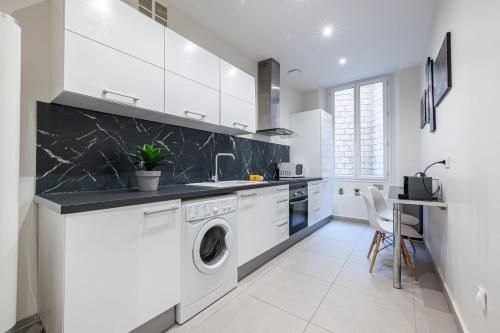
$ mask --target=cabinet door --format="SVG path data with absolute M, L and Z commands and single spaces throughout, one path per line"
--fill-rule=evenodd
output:
M 220 86 L 222 92 L 242 100 L 255 105 L 255 78 L 247 73 L 239 69 L 225 61 L 221 59 L 220 62 L 220 76 L 221 88 Z
M 201 47 L 173 31 L 167 28 L 165 31 L 165 68 L 169 71 L 190 79 L 219 91 L 220 87 L 219 72 L 219 58 Z
M 259 207 L 260 199 L 260 190 L 247 190 L 245 191 L 238 192 L 238 266 L 242 265 L 264 252 L 272 237 L 267 231 L 266 225 L 267 227 L 266 219 L 261 219 L 261 207 Z
M 320 185 L 321 198 L 320 199 L 321 205 L 320 203 L 321 211 L 321 219 L 323 219 L 327 218 L 333 214 L 333 195 L 332 182 L 329 180 L 323 180 Z
M 164 70 L 148 63 L 93 41 L 70 32 L 65 33 L 65 55 L 64 90 L 100 99 L 104 99 L 137 107 L 162 112 L 164 111 Z
M 321 220 L 321 195 L 320 182 L 309 182 L 308 185 L 308 225 L 311 226 L 315 224 Z
M 177 304 L 180 299 L 180 200 L 168 202 L 77 214 L 67 216 L 65 224 L 65 241 L 64 278 L 65 282 L 64 317 L 65 332 L 128 332 L 148 321 Z
M 274 223 L 275 229 L 273 233 L 274 237 L 273 243 L 274 246 L 279 244 L 283 242 L 289 238 L 289 219 L 285 218 Z
M 221 92 L 221 125 L 228 127 L 240 129 L 250 133 L 255 133 L 256 119 L 255 105 L 251 104 L 229 95 Z
M 112 0 L 65 0 L 65 27 L 69 30 L 111 47 L 160 67 L 164 68 L 164 27 L 158 23 L 142 14 L 122 1 Z M 83 54 L 88 57 L 96 57 L 91 53 Z
M 172 114 L 177 116 L 219 125 L 219 92 L 213 89 L 170 72 L 166 70 L 165 75 L 165 109 L 166 113 Z

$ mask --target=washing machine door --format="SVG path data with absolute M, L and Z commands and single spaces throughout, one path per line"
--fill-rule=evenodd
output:
M 216 218 L 207 222 L 200 230 L 196 238 L 193 249 L 193 258 L 195 266 L 201 273 L 208 274 L 212 274 L 218 271 L 223 267 L 229 256 L 233 242 L 233 234 L 231 226 L 227 221 L 221 218 Z

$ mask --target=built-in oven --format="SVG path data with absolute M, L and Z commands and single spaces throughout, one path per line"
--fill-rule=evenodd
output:
M 290 185 L 289 198 L 289 234 L 292 235 L 305 228 L 308 226 L 308 200 L 307 183 L 303 183 L 299 184 L 294 184 Z

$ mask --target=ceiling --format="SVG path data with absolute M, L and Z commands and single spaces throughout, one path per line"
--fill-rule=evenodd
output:
M 282 79 L 303 90 L 336 85 L 391 72 L 397 68 L 404 68 L 421 63 L 428 28 L 436 0 L 212 0 L 208 1 L 192 0 L 171 0 L 170 3 L 210 29 L 256 61 L 272 57 L 281 62 L 282 74 L 296 67 L 304 73 L 300 75 L 282 75 Z M 330 38 L 324 38 L 322 34 L 323 26 L 332 25 L 334 32 Z M 347 58 L 344 66 L 338 65 L 341 57 Z

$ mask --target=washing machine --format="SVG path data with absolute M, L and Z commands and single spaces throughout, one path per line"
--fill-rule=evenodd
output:
M 237 286 L 237 197 L 233 195 L 228 195 L 184 201 L 182 203 L 181 256 L 181 302 L 176 308 L 176 320 L 180 325 L 226 294 Z

